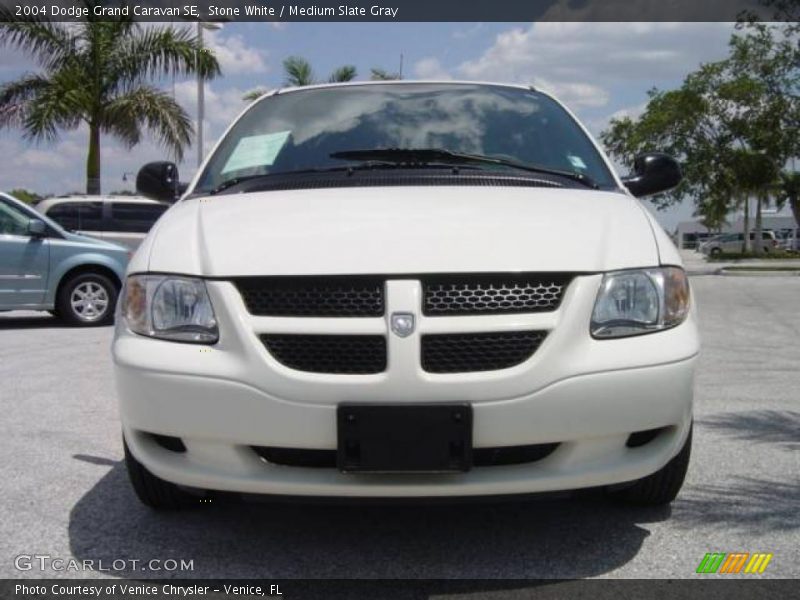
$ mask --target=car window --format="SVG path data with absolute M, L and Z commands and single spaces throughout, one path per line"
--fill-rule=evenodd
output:
M 47 211 L 46 215 L 68 230 L 101 231 L 105 230 L 102 217 L 102 202 L 68 202 L 57 204 Z
M 0 234 L 15 235 L 28 235 L 28 224 L 30 220 L 29 216 L 1 200 L 0 201 Z
M 143 233 L 148 232 L 156 221 L 166 211 L 167 206 L 159 204 L 152 204 L 121 202 L 115 202 L 111 204 L 111 230 L 120 232 Z
M 389 149 L 437 149 L 458 153 L 475 154 L 558 170 L 588 175 L 603 188 L 615 188 L 614 179 L 595 146 L 571 116 L 555 100 L 533 90 L 484 85 L 419 83 L 399 85 L 349 86 L 296 91 L 267 98 L 255 104 L 234 126 L 211 158 L 197 185 L 196 192 L 210 192 L 223 182 L 243 177 L 332 168 L 360 164 L 356 161 L 331 157 L 333 153 L 358 150 Z M 485 170 L 508 168 L 486 165 Z

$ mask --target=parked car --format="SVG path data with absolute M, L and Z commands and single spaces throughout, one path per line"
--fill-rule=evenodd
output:
M 744 251 L 744 233 L 730 233 L 717 236 L 706 242 L 699 247 L 699 251 L 706 255 L 714 256 L 724 253 L 740 253 Z M 762 231 L 762 247 L 764 252 L 769 252 L 779 249 L 780 245 L 773 231 Z M 751 243 L 755 243 L 755 232 L 750 232 L 749 236 Z
M 81 234 L 120 244 L 135 250 L 158 218 L 169 208 L 169 204 L 141 197 L 119 196 L 79 196 L 48 198 L 38 203 L 35 208 L 58 223 L 65 229 Z
M 688 464 L 691 444 L 693 374 L 699 344 L 688 280 L 673 242 L 636 198 L 669 190 L 682 179 L 677 161 L 656 152 L 637 158 L 634 175 L 622 180 L 586 129 L 554 98 L 530 87 L 450 82 L 384 82 L 313 86 L 267 95 L 249 107 L 219 142 L 180 201 L 165 214 L 140 247 L 129 266 L 112 348 L 128 470 L 133 487 L 144 504 L 161 509 L 185 506 L 214 491 L 315 496 L 384 497 L 479 496 L 604 487 L 615 497 L 643 504 L 668 504 L 679 492 Z M 145 165 L 137 177 L 139 192 L 163 201 L 174 200 L 180 188 L 176 164 L 159 162 Z M 582 244 L 563 244 L 565 230 L 577 231 Z
M 33 310 L 50 311 L 72 325 L 88 326 L 109 324 L 113 320 L 115 305 L 130 253 L 122 246 L 67 232 L 58 224 L 8 194 L 0 193 L 0 311 L 19 310 Z
M 796 251 L 800 250 L 800 229 L 789 229 L 783 231 L 779 241 L 780 247 L 788 251 Z

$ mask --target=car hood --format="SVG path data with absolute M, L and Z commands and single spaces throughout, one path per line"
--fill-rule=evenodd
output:
M 657 265 L 660 261 L 653 231 L 642 206 L 633 198 L 620 193 L 567 189 L 480 187 L 371 187 L 259 192 L 201 197 L 184 200 L 163 216 L 130 269 L 182 273 L 216 277 L 259 275 L 352 274 L 404 274 L 446 272 L 543 271 L 591 272 Z
M 61 232 L 65 240 L 77 244 L 90 248 L 101 250 L 111 250 L 123 252 L 127 252 L 129 250 L 121 245 L 105 241 L 100 239 L 74 233 L 62 229 Z

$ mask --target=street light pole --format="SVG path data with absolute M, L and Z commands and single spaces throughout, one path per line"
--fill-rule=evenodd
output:
M 196 138 L 197 148 L 197 164 L 198 168 L 201 166 L 204 158 L 204 143 L 203 139 L 205 103 L 204 100 L 204 81 L 200 71 L 200 53 L 204 51 L 204 37 L 203 33 L 204 29 L 213 30 L 218 30 L 222 28 L 222 23 L 198 20 L 197 23 L 197 35 L 198 47 L 195 59 L 195 64 L 197 79 L 197 134 Z
M 196 55 L 197 93 L 197 164 L 198 170 L 202 163 L 204 154 L 203 145 L 204 99 L 204 82 L 200 70 L 200 54 L 203 50 L 204 46 L 203 37 L 203 23 L 198 20 L 197 27 L 198 49 Z

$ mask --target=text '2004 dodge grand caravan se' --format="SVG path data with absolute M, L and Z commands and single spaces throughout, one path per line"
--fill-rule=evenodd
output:
M 693 371 L 699 343 L 687 279 L 675 246 L 635 197 L 661 192 L 680 182 L 680 167 L 666 155 L 652 154 L 638 158 L 634 175 L 622 181 L 584 128 L 554 98 L 530 88 L 470 83 L 391 82 L 320 86 L 276 91 L 255 102 L 229 129 L 180 200 L 157 223 L 131 261 L 119 309 L 113 351 L 129 473 L 140 500 L 153 507 L 174 508 L 215 490 L 244 493 L 341 497 L 426 497 L 498 495 L 601 487 L 626 500 L 654 505 L 672 501 L 684 480 L 691 445 Z M 147 164 L 137 176 L 140 193 L 172 201 L 180 189 L 174 164 L 164 162 Z M 581 244 L 565 244 L 566 231 Z

